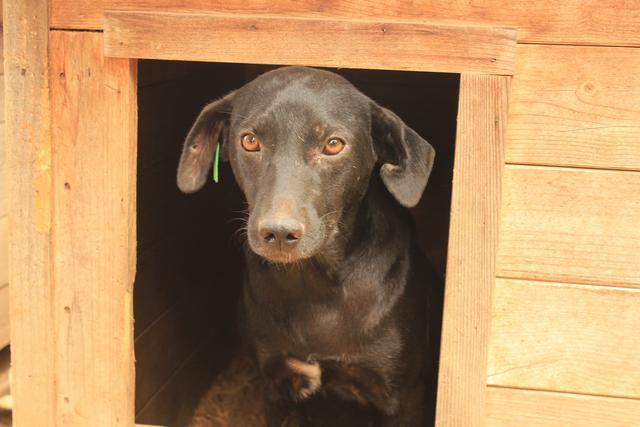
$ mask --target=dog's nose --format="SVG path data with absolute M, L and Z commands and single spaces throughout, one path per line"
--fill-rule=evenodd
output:
M 264 242 L 270 245 L 281 245 L 294 246 L 302 238 L 303 232 L 303 225 L 297 220 L 290 218 L 277 218 L 272 219 L 267 219 L 260 221 L 258 231 L 260 236 Z

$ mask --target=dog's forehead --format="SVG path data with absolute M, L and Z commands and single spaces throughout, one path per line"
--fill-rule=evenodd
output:
M 262 75 L 238 90 L 234 107 L 234 112 L 244 117 L 248 117 L 254 114 L 261 114 L 273 108 L 284 110 L 288 109 L 292 113 L 307 111 L 313 111 L 321 115 L 358 115 L 367 109 L 367 98 L 344 78 L 336 74 L 327 71 L 303 67 L 284 67 Z

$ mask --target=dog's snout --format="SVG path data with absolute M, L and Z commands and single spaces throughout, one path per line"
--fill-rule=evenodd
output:
M 302 223 L 292 218 L 271 218 L 260 221 L 258 228 L 258 233 L 265 243 L 271 245 L 293 246 L 302 238 L 304 230 Z

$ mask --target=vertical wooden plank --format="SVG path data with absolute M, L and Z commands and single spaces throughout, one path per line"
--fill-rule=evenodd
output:
M 494 283 L 504 145 L 504 131 L 506 119 L 509 81 L 507 77 L 462 74 L 461 78 L 451 211 L 450 230 L 445 293 L 436 420 L 437 426 L 482 426 L 484 418 L 488 345 L 492 288 Z
M 15 426 L 52 426 L 55 420 L 55 383 L 53 357 L 54 339 L 52 335 L 50 241 L 51 190 L 51 158 L 47 53 L 48 47 L 48 1 L 36 0 L 5 0 L 3 14 L 9 18 L 4 24 L 5 37 L 4 42 L 6 90 L 6 124 L 8 152 L 9 211 L 10 268 L 11 297 L 11 335 L 13 359 L 12 393 L 15 399 L 13 418 Z
M 55 253 L 54 266 L 53 316 L 55 323 L 56 425 L 73 426 L 131 426 L 134 421 L 134 382 L 132 289 L 135 270 L 135 203 L 137 109 L 136 102 L 136 61 L 107 59 L 103 57 L 102 33 L 52 31 L 50 35 L 50 76 L 52 108 L 53 182 L 54 201 L 52 223 Z

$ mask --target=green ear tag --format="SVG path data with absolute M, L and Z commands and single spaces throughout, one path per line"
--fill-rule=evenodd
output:
M 214 159 L 213 170 L 213 181 L 216 183 L 220 182 L 219 181 L 219 167 L 220 147 L 220 143 L 217 143 L 216 148 Z

